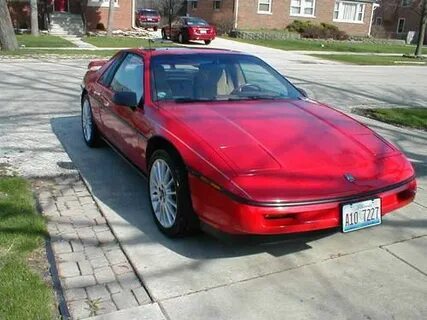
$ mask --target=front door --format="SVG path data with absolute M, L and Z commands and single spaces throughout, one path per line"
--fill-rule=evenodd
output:
M 143 95 L 143 57 L 132 53 L 128 53 L 121 63 L 114 75 L 108 88 L 105 88 L 103 96 L 103 103 L 104 107 L 101 113 L 101 117 L 105 130 L 110 134 L 107 138 L 131 160 L 139 166 L 141 160 L 140 139 L 139 134 L 135 127 L 133 119 L 140 109 L 133 110 L 129 107 L 117 105 L 113 102 L 113 96 L 115 92 L 128 91 L 136 93 L 139 102 Z
M 58 12 L 67 12 L 68 10 L 68 0 L 54 0 L 54 10 Z

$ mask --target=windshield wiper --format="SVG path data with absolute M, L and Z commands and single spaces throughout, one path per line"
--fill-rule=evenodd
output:
M 229 101 L 251 100 L 280 100 L 285 99 L 287 98 L 283 96 L 271 95 L 246 95 L 248 96 L 244 96 L 232 97 L 228 98 Z
M 183 98 L 178 98 L 174 99 L 175 102 L 180 103 L 185 103 L 202 102 L 209 102 L 216 101 L 215 99 L 205 98 L 198 98 L 182 97 Z

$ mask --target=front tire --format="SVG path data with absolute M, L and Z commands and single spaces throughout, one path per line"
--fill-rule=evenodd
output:
M 86 95 L 83 99 L 82 104 L 81 121 L 83 137 L 86 144 L 90 147 L 96 147 L 100 145 L 101 141 L 99 133 L 93 118 L 92 110 L 89 99 Z
M 190 234 L 197 230 L 199 226 L 198 220 L 192 209 L 190 194 L 187 178 L 187 173 L 179 157 L 164 150 L 156 150 L 150 158 L 148 180 L 149 200 L 155 222 L 160 231 L 169 237 L 178 237 Z

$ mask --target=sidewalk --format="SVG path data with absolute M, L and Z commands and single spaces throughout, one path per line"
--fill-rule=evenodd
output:
M 107 314 L 120 310 L 151 304 L 151 300 L 141 283 L 111 230 L 107 222 L 97 207 L 86 187 L 79 177 L 75 176 L 70 178 L 56 178 L 52 180 L 37 180 L 34 184 L 42 213 L 48 219 L 48 229 L 61 283 L 65 297 L 72 319 L 82 319 L 91 316 Z

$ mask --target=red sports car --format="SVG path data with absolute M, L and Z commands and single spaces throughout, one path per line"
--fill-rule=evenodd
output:
M 211 41 L 215 39 L 216 35 L 216 28 L 210 25 L 204 20 L 200 18 L 196 17 L 177 17 L 171 24 L 171 26 L 167 25 L 163 27 L 161 32 L 163 39 L 167 39 L 176 40 L 180 43 L 186 43 L 192 40 L 200 40 L 204 41 L 206 45 L 210 45 Z
M 312 100 L 261 59 L 247 54 L 223 50 L 210 50 L 179 48 L 125 50 L 118 52 L 111 60 L 91 62 L 85 78 L 81 97 L 83 138 L 88 146 L 96 146 L 102 138 L 148 176 L 148 197 L 155 221 L 160 230 L 169 236 L 180 236 L 197 229 L 201 222 L 228 233 L 241 234 L 283 234 L 339 227 L 345 232 L 380 224 L 383 215 L 409 203 L 414 199 L 416 188 L 414 169 L 401 151 L 364 125 L 334 109 Z

